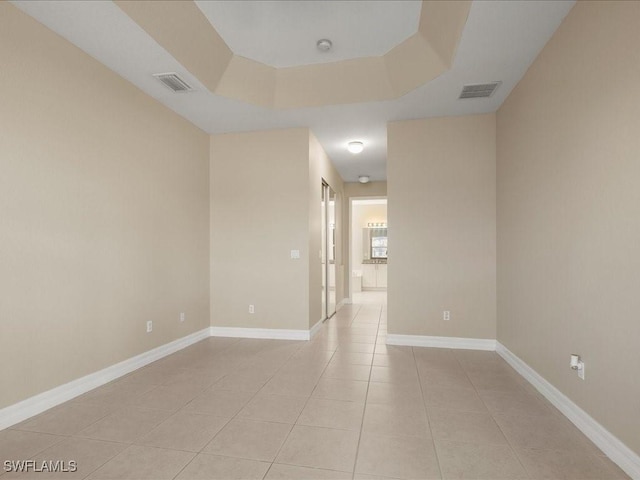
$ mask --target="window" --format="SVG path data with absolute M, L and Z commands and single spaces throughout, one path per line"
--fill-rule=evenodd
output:
M 370 259 L 387 259 L 387 228 L 371 228 L 370 245 Z

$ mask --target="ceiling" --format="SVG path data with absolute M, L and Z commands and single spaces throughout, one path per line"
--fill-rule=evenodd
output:
M 71 42 L 145 92 L 207 132 L 216 133 L 295 127 L 309 127 L 319 140 L 345 181 L 356 181 L 360 174 L 369 175 L 373 181 L 386 179 L 386 123 L 394 121 L 439 116 L 476 114 L 496 111 L 549 39 L 573 5 L 574 1 L 473 1 L 451 68 L 429 82 L 394 100 L 299 108 L 275 109 L 251 104 L 212 93 L 202 83 L 112 1 L 12 1 L 16 6 Z M 335 54 L 331 61 L 362 56 L 378 55 L 395 42 L 401 42 L 415 31 L 418 19 L 411 21 L 406 17 L 412 8 L 418 17 L 421 3 L 378 0 L 372 3 L 381 5 L 370 16 L 362 13 L 367 2 L 339 1 L 312 2 L 287 0 L 283 2 L 196 2 L 207 18 L 227 9 L 213 23 L 224 21 L 226 25 L 244 25 L 243 18 L 272 7 L 259 23 L 263 22 L 260 38 L 256 40 L 253 28 L 240 28 L 228 38 L 224 28 L 217 24 L 218 32 L 229 46 L 234 42 L 256 60 L 276 66 L 308 65 Z M 491 98 L 457 100 L 463 84 L 503 81 Z M 177 72 L 197 90 L 187 94 L 173 93 L 151 76 L 159 72 Z M 391 9 L 396 11 L 386 33 L 370 41 L 352 26 L 366 18 L 367 31 L 380 32 L 381 27 L 373 25 Z M 314 50 L 320 31 L 309 27 L 302 29 L 299 25 L 315 25 L 314 19 L 331 31 L 326 36 L 335 42 L 335 50 L 322 54 Z M 363 140 L 366 149 L 356 156 L 346 151 L 346 143 L 352 140 Z M 329 21 L 328 13 L 318 14 L 321 8 L 340 8 L 340 21 Z M 301 45 L 300 50 L 284 48 L 289 37 L 292 45 Z
M 370 1 L 318 1 L 314 0 L 294 1 L 237 1 L 208 1 L 196 0 L 196 4 L 235 54 L 278 68 L 329 62 L 372 56 L 381 56 L 417 32 L 420 13 L 421 2 L 409 0 L 388 2 L 376 0 Z M 322 52 L 316 48 L 317 41 L 324 38 L 332 40 L 333 46 L 330 52 Z

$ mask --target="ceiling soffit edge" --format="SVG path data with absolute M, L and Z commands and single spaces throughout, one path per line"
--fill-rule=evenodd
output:
M 233 55 L 228 67 L 217 86 L 211 91 L 217 94 L 256 105 L 269 108 L 273 108 L 275 102 L 277 73 L 276 68 L 266 65 L 257 61 L 236 55 Z
M 418 31 L 438 55 L 447 69 L 451 68 L 472 4 L 472 0 L 458 0 L 454 1 L 423 1 Z
M 277 74 L 276 97 L 275 108 L 291 108 L 308 107 L 365 102 L 395 98 L 387 73 L 383 57 L 367 57 L 336 62 L 278 69 Z
M 422 34 L 417 33 L 387 53 L 384 57 L 386 73 L 393 87 L 394 98 L 401 96 L 437 77 L 446 71 L 447 67 Z
M 471 0 L 448 1 L 423 0 L 418 32 L 382 56 L 360 58 L 335 62 L 282 68 L 276 68 L 234 54 L 194 2 L 190 0 L 149 0 L 142 2 L 114 0 L 115 4 L 213 93 L 267 108 L 286 109 L 389 100 L 397 98 L 434 79 L 451 67 L 471 6 Z
M 213 92 L 219 83 L 234 55 L 224 41 L 202 13 L 193 1 L 175 0 L 164 1 L 160 0 L 134 1 L 114 0 L 115 4 L 192 74 Z

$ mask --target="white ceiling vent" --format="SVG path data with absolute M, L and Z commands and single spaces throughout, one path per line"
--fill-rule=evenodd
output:
M 178 76 L 178 74 L 172 72 L 170 73 L 153 74 L 153 76 L 174 92 L 186 92 L 194 90 L 190 85 Z
M 458 99 L 477 98 L 482 98 L 491 97 L 497 88 L 502 82 L 498 81 L 484 84 L 478 84 L 464 85 L 461 93 Z

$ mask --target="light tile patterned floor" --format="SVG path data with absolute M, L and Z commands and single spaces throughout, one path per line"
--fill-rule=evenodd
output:
M 0 433 L 0 460 L 77 460 L 78 472 L 55 475 L 0 473 L 2 480 L 15 478 L 166 479 L 458 479 L 618 479 L 626 476 L 495 353 L 386 346 L 386 309 L 382 292 L 356 294 L 359 303 L 343 307 L 311 342 L 218 338 L 208 339 Z

